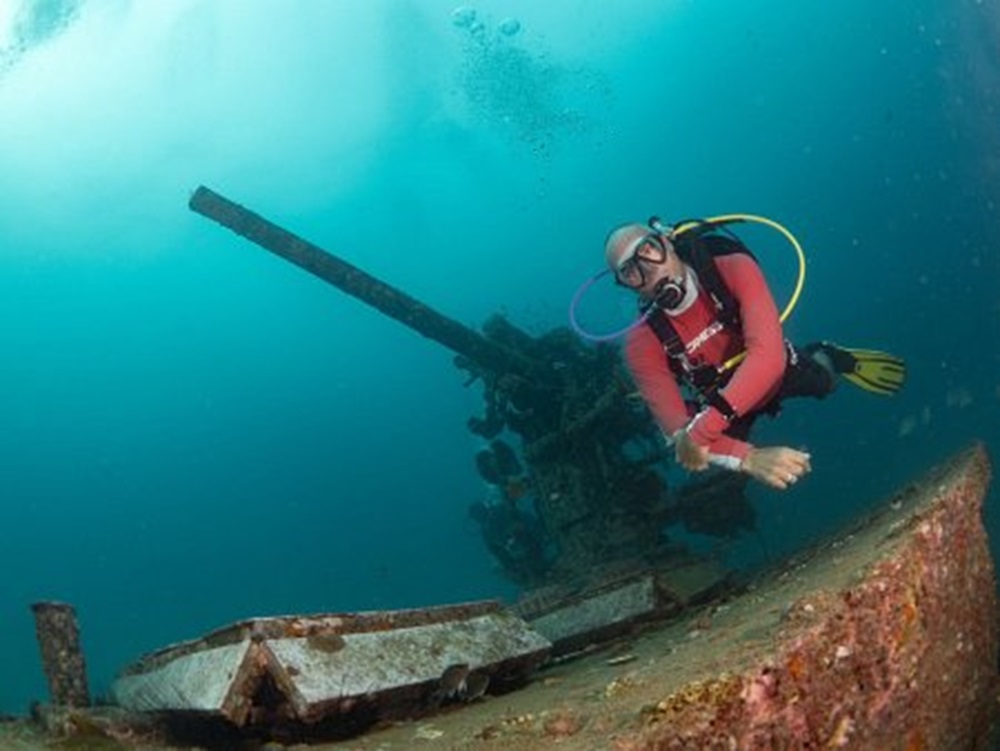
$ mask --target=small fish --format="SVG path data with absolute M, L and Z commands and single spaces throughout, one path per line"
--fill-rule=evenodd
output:
M 490 675 L 481 672 L 471 673 L 465 678 L 465 687 L 462 697 L 464 701 L 469 702 L 474 701 L 482 697 L 486 692 L 490 683 Z
M 610 658 L 605 661 L 607 665 L 614 666 L 628 663 L 637 659 L 636 655 L 630 653 Z
M 452 698 L 460 696 L 465 690 L 466 682 L 470 672 L 470 666 L 466 663 L 460 663 L 449 666 L 443 673 L 439 681 L 439 686 L 438 690 L 447 698 Z
M 466 689 L 466 682 L 470 672 L 470 666 L 465 662 L 452 665 L 445 669 L 438 681 L 438 685 L 430 696 L 430 700 L 433 706 L 437 707 L 447 700 L 458 700 L 464 696 Z

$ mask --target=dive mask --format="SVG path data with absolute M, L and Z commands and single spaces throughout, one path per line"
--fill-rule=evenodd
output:
M 646 273 L 646 264 L 659 265 L 666 261 L 667 249 L 660 235 L 655 233 L 650 233 L 641 238 L 636 244 L 632 252 L 619 263 L 615 269 L 615 280 L 619 285 L 632 289 L 638 289 L 644 286 L 647 280 Z

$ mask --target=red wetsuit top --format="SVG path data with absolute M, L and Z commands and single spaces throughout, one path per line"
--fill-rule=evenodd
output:
M 705 363 L 718 366 L 745 350 L 747 356 L 736 368 L 730 380 L 720 392 L 738 415 L 745 415 L 765 405 L 778 392 L 786 365 L 786 355 L 779 313 L 759 266 L 748 254 L 734 253 L 714 258 L 720 275 L 738 306 L 743 331 L 733 332 L 720 325 L 710 296 L 698 283 L 696 300 L 686 310 L 670 317 L 670 321 L 685 347 L 692 367 Z M 715 407 L 706 407 L 695 416 L 682 397 L 680 387 L 669 367 L 663 344 L 649 325 L 642 325 L 630 332 L 625 345 L 626 361 L 639 390 L 664 433 L 669 437 L 685 427 L 694 442 L 709 449 L 711 462 L 737 470 L 750 449 L 750 444 L 724 434 L 729 420 Z

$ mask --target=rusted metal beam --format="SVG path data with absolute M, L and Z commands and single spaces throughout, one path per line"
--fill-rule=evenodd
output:
M 85 661 L 80 643 L 79 630 L 75 609 L 69 604 L 50 601 L 36 602 L 31 606 L 35 617 L 36 633 L 41 653 L 44 672 L 47 679 L 51 700 L 54 705 L 72 707 L 87 707 L 90 703 Z
M 529 378 L 536 378 L 544 371 L 521 354 L 492 342 L 473 330 L 318 246 L 288 231 L 259 215 L 201 185 L 192 195 L 188 206 L 194 211 L 216 222 L 376 309 L 413 330 L 497 374 L 512 373 Z

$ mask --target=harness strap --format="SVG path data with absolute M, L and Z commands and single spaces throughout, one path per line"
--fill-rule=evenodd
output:
M 755 259 L 752 254 L 735 235 L 726 231 L 727 236 L 720 234 L 720 225 L 703 221 L 700 226 L 687 230 L 674 243 L 680 258 L 693 269 L 703 290 L 710 296 L 720 323 L 729 330 L 739 331 L 741 320 L 735 298 L 722 279 L 715 262 L 715 256 L 743 253 Z M 645 320 L 663 345 L 670 370 L 678 380 L 689 384 L 704 402 L 715 407 L 730 421 L 738 416 L 735 409 L 719 392 L 721 371 L 712 365 L 692 366 L 684 344 L 665 312 L 657 310 Z
M 694 269 L 704 289 L 710 296 L 715 306 L 719 320 L 727 328 L 738 329 L 740 322 L 739 309 L 734 297 L 722 278 L 715 261 L 715 257 L 740 253 L 748 255 L 756 261 L 751 252 L 733 235 L 728 237 L 721 234 L 705 234 L 718 231 L 714 225 L 709 224 L 706 228 L 698 228 L 685 232 L 675 245 L 679 256 Z
M 716 408 L 726 419 L 728 423 L 738 417 L 738 413 L 728 400 L 717 390 L 713 390 L 705 397 L 708 404 Z
M 664 312 L 660 310 L 656 310 L 647 318 L 646 322 L 654 332 L 665 350 L 669 367 L 675 376 L 687 379 L 691 370 L 685 347 L 680 337 Z

